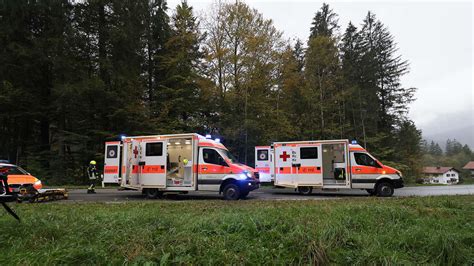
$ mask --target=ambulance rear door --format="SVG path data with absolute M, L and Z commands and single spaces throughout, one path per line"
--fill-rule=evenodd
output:
M 259 178 L 260 182 L 270 182 L 272 181 L 272 177 L 271 170 L 273 161 L 272 160 L 271 147 L 269 146 L 258 146 L 256 147 L 255 148 L 255 168 L 256 170 L 259 174 Z
M 294 183 L 298 186 L 307 186 L 322 187 L 323 183 L 321 151 L 321 145 L 318 143 L 308 143 L 297 144 L 293 149 L 292 164 L 292 169 L 294 176 Z
M 139 141 L 135 139 L 126 139 L 123 143 L 123 159 L 122 166 L 123 164 L 122 171 L 122 186 L 130 186 L 135 188 L 139 188 L 140 182 L 139 184 L 138 167 L 138 163 L 140 159 L 141 151 L 141 146 Z
M 145 140 L 141 142 L 141 150 L 140 159 L 138 163 L 138 170 L 139 180 L 140 184 L 144 187 L 165 188 L 166 186 L 167 160 L 167 140 Z
M 275 142 L 274 147 L 274 177 L 274 184 L 284 186 L 294 186 L 294 183 L 292 171 L 292 163 L 294 152 L 293 147 L 285 144 L 276 144 Z
M 113 142 L 105 142 L 104 168 L 104 172 L 103 183 L 117 183 L 119 182 L 121 163 L 121 144 L 118 140 Z

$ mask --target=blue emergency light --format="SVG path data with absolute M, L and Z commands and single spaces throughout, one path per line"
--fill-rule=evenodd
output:
M 207 139 L 211 139 L 213 137 L 209 134 L 206 134 L 205 138 Z
M 215 142 L 220 143 L 220 139 L 218 137 L 217 139 L 216 137 Z
M 352 139 L 351 144 L 358 144 L 357 141 L 358 140 L 353 140 Z

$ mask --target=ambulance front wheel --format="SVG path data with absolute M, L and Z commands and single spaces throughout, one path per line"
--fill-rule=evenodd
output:
M 366 191 L 370 194 L 368 195 L 374 196 L 376 194 L 376 190 L 374 189 L 366 189 Z
M 244 191 L 246 192 L 241 192 L 240 199 L 244 199 L 248 196 L 250 192 L 248 191 Z
M 223 196 L 225 200 L 237 200 L 241 197 L 241 193 L 240 189 L 236 184 L 230 183 L 225 186 L 223 190 Z
M 298 187 L 298 192 L 302 195 L 310 195 L 312 192 L 312 187 L 306 186 L 302 186 Z
M 392 196 L 394 192 L 394 188 L 392 184 L 388 182 L 382 182 L 377 185 L 376 190 L 377 196 L 382 197 L 390 197 Z

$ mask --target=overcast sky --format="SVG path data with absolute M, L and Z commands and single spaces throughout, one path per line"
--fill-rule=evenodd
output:
M 374 12 L 394 36 L 399 48 L 399 52 L 410 64 L 410 73 L 402 77 L 402 86 L 407 87 L 419 88 L 415 95 L 417 99 L 410 107 L 409 115 L 423 132 L 424 138 L 437 140 L 443 145 L 447 138 L 455 138 L 474 149 L 474 89 L 473 64 L 474 60 L 473 49 L 473 13 L 474 7 L 471 2 L 436 2 L 380 1 L 376 2 L 358 1 L 326 1 L 339 16 L 339 22 L 342 33 L 350 20 L 359 27 L 368 10 Z M 276 28 L 284 32 L 284 37 L 290 39 L 299 38 L 306 42 L 309 34 L 310 25 L 315 13 L 322 5 L 322 1 L 280 1 L 259 0 L 245 2 L 262 13 L 264 17 L 273 20 Z M 188 0 L 189 4 L 201 15 L 206 13 L 212 1 Z M 174 8 L 180 0 L 168 1 L 170 8 Z

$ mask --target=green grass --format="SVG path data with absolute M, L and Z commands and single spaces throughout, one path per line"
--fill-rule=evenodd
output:
M 474 184 L 474 178 L 470 177 L 465 177 L 467 178 L 463 178 L 461 179 L 459 184 L 467 185 L 470 184 Z
M 471 265 L 474 260 L 474 196 L 442 196 L 438 197 L 400 198 L 381 199 L 375 198 L 311 201 L 261 201 L 251 200 L 234 202 L 216 201 L 158 201 L 115 203 L 76 203 L 18 204 L 13 206 L 24 221 L 20 224 L 7 215 L 0 216 L 0 227 L 2 231 L 0 242 L 0 265 L 23 264 L 127 264 L 131 263 L 182 264 L 405 264 Z

